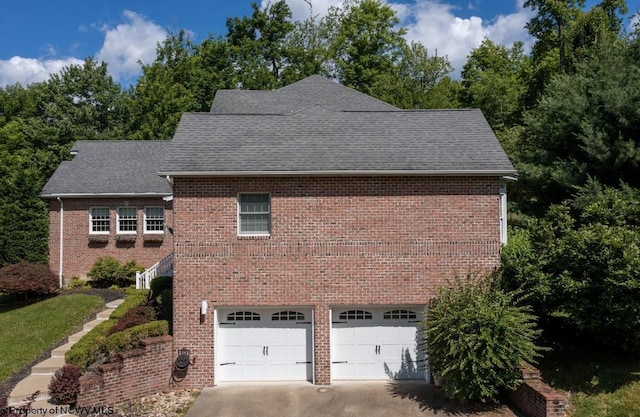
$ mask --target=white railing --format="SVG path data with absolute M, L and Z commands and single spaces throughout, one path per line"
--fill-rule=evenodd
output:
M 142 272 L 136 272 L 136 289 L 150 289 L 150 282 L 155 278 L 159 276 L 165 276 L 173 274 L 173 253 L 171 253 L 154 265 Z

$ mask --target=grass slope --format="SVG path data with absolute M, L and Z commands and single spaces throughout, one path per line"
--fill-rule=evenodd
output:
M 571 393 L 571 400 L 570 417 L 621 417 L 640 416 L 640 358 L 636 355 L 621 354 L 605 349 L 588 348 L 586 343 L 581 346 L 567 347 L 548 352 L 540 365 L 545 381 L 555 388 Z
M 0 312 L 0 385 L 13 374 L 45 352 L 70 333 L 73 328 L 83 323 L 91 314 L 104 305 L 104 301 L 100 298 L 95 296 L 79 294 L 57 296 L 20 308 Z

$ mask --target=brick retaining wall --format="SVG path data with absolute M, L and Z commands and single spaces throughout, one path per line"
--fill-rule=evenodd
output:
M 111 406 L 132 399 L 162 391 L 164 389 L 169 388 L 173 362 L 173 338 L 169 336 L 160 336 L 147 339 L 142 342 L 142 348 L 124 352 L 120 354 L 121 362 L 105 364 L 98 367 L 99 375 L 86 375 L 80 378 L 80 393 L 77 400 L 77 407 L 84 407 Z
M 567 401 L 564 395 L 554 389 L 542 381 L 539 370 L 528 364 L 523 370 L 523 377 L 525 382 L 519 386 L 516 390 L 507 392 L 507 396 L 510 401 L 524 412 L 530 417 L 566 417 L 565 409 L 567 405 Z

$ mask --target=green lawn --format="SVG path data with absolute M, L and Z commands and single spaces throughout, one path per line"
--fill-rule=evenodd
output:
M 13 374 L 42 354 L 70 333 L 73 328 L 81 324 L 94 312 L 104 305 L 104 301 L 99 297 L 81 294 L 74 294 L 70 295 L 62 295 L 19 308 L 0 310 L 0 385 Z
M 571 393 L 571 417 L 621 417 L 640 416 L 640 356 L 634 355 L 617 354 L 605 349 L 589 349 L 584 347 L 558 349 L 547 353 L 540 365 L 544 380 L 557 389 Z

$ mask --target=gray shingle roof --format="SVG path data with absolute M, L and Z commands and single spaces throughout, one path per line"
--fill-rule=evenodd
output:
M 218 90 L 211 108 L 211 113 L 220 114 L 286 114 L 316 105 L 321 105 L 332 110 L 355 111 L 390 111 L 399 109 L 389 104 L 336 83 L 317 75 L 314 75 L 274 91 L 238 90 Z
M 367 111 L 335 111 L 320 104 L 293 113 L 240 115 L 208 113 L 188 113 L 183 115 L 164 161 L 159 168 L 161 175 L 223 175 L 314 174 L 391 174 L 514 175 L 516 171 L 504 152 L 492 130 L 479 110 Z
M 41 192 L 41 197 L 46 198 L 77 196 L 77 197 L 130 195 L 135 196 L 167 196 L 172 194 L 172 190 L 166 179 L 158 176 L 158 168 L 164 158 L 169 145 L 171 141 L 79 141 L 74 144 L 72 151 L 77 151 L 77 155 L 70 161 L 65 161 L 58 167 Z

